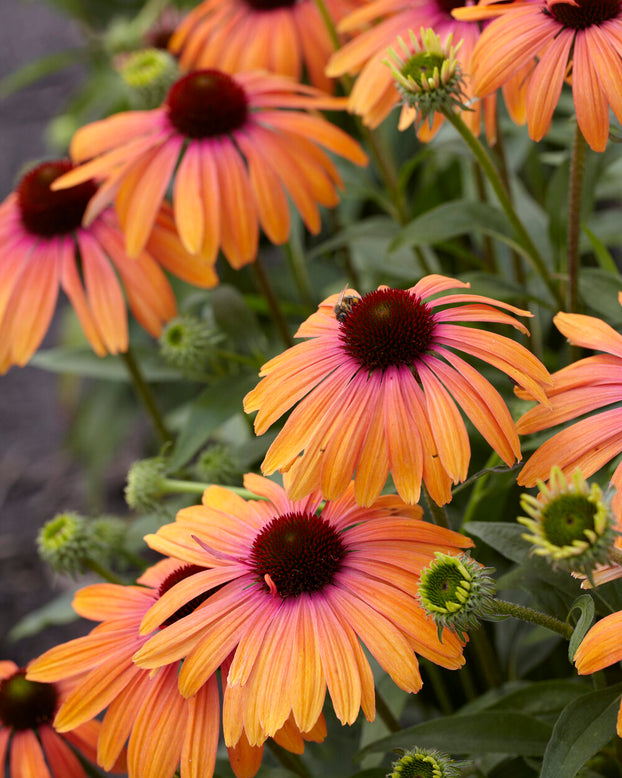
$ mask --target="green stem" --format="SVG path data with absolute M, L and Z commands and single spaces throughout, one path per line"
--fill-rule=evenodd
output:
M 285 251 L 303 303 L 307 307 L 312 311 L 315 311 L 316 307 L 311 283 L 304 257 L 298 246 L 294 245 L 292 240 L 290 239 L 285 246 Z
M 573 629 L 570 625 L 555 618 L 534 610 L 530 608 L 513 603 L 498 599 L 493 599 L 493 605 L 494 609 L 497 613 L 511 616 L 526 622 L 535 624 L 546 628 L 568 639 L 573 635 Z
M 282 340 L 286 348 L 292 347 L 294 343 L 289 331 L 287 323 L 278 301 L 273 291 L 259 258 L 258 257 L 252 265 L 253 271 L 258 285 L 268 304 L 274 322 L 278 330 Z
M 288 770 L 302 778 L 311 778 L 311 775 L 307 768 L 298 755 L 291 753 L 277 744 L 271 737 L 266 740 L 266 745 L 281 764 Z
M 260 368 L 264 361 L 258 363 L 256 359 L 227 350 L 214 348 L 212 352 L 214 355 L 223 359 L 245 365 L 255 369 Z
M 87 559 L 84 563 L 85 567 L 95 573 L 103 579 L 111 583 L 116 584 L 125 585 L 126 582 L 121 578 L 98 562 L 92 559 Z
M 567 298 L 567 312 L 577 313 L 578 303 L 579 249 L 579 239 L 581 219 L 581 199 L 584 174 L 586 151 L 586 141 L 577 123 L 574 137 L 571 162 L 568 210 L 567 259 L 567 275 L 568 279 Z
M 341 43 L 334 22 L 325 4 L 324 0 L 314 0 L 316 6 L 324 23 L 334 49 L 335 50 L 340 49 Z
M 422 668 L 425 668 L 440 710 L 443 715 L 451 715 L 454 711 L 450 696 L 448 692 L 442 676 L 438 667 L 430 661 L 422 660 Z
M 213 484 L 175 479 L 164 478 L 159 483 L 162 494 L 184 493 L 197 494 L 201 494 Z M 257 495 L 242 487 L 226 485 L 224 488 L 246 499 L 261 500 L 267 500 L 268 498 Z
M 395 717 L 384 699 L 377 688 L 375 691 L 375 697 L 376 711 L 380 718 L 391 733 L 401 732 L 402 728 L 399 722 Z
M 120 355 L 125 364 L 134 386 L 136 392 L 152 421 L 154 427 L 162 443 L 173 442 L 173 437 L 166 427 L 157 405 L 155 398 L 150 386 L 145 380 L 140 369 L 139 365 L 130 348 Z
M 478 629 L 470 633 L 470 639 L 469 648 L 476 660 L 477 666 L 489 689 L 497 687 L 501 685 L 503 678 L 501 668 L 496 654 L 483 625 Z
M 496 258 L 492 238 L 488 235 L 484 235 L 483 239 L 484 255 L 484 265 L 486 271 L 493 274 L 497 274 Z M 478 199 L 486 205 L 487 201 L 485 183 L 483 178 L 481 166 L 474 162 L 473 164 L 474 178 Z
M 563 301 L 558 288 L 553 282 L 547 270 L 545 262 L 517 214 L 510 199 L 509 194 L 497 170 L 485 148 L 466 125 L 459 114 L 448 111 L 445 115 L 466 143 L 478 162 L 492 187 L 498 199 L 500 204 L 513 227 L 521 245 L 548 289 L 552 297 L 560 307 L 563 307 Z
M 449 529 L 450 527 L 446 509 L 442 506 L 437 505 L 435 501 L 431 497 L 424 483 L 422 483 L 422 491 L 428 508 L 432 517 L 433 523 L 444 528 Z

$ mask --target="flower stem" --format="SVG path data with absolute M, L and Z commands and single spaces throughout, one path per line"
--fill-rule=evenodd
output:
M 376 711 L 380 718 L 386 726 L 388 730 L 392 733 L 400 732 L 402 728 L 399 722 L 395 717 L 384 699 L 377 688 L 375 694 Z
M 298 755 L 291 753 L 277 744 L 272 738 L 267 738 L 265 745 L 269 748 L 280 763 L 288 770 L 302 778 L 311 778 L 309 771 Z
M 87 559 L 84 563 L 85 567 L 95 573 L 103 579 L 111 583 L 116 584 L 125 585 L 126 582 L 121 578 L 98 562 L 92 559 Z
M 558 288 L 553 282 L 543 259 L 517 214 L 512 203 L 507 190 L 496 168 L 484 147 L 467 126 L 458 113 L 447 111 L 444 115 L 462 137 L 477 160 L 490 183 L 498 199 L 500 204 L 513 227 L 521 245 L 548 289 L 552 297 L 560 307 L 563 307 L 563 301 Z
M 175 479 L 164 478 L 160 483 L 160 487 L 163 493 L 167 494 L 180 493 L 201 494 L 213 484 Z M 246 499 L 261 500 L 267 500 L 268 498 L 256 494 L 242 487 L 226 485 L 222 487 Z
M 316 309 L 312 287 L 304 256 L 298 244 L 291 239 L 285 244 L 285 251 L 303 303 L 308 308 L 312 311 Z
M 578 305 L 579 248 L 579 238 L 581 218 L 581 198 L 585 164 L 586 148 L 586 141 L 577 123 L 574 137 L 571 162 L 568 210 L 567 257 L 567 274 L 568 278 L 567 299 L 567 312 L 576 313 Z
M 334 49 L 335 50 L 339 49 L 341 45 L 334 21 L 331 16 L 325 4 L 324 0 L 314 0 L 316 6 L 324 23 Z
M 526 622 L 542 626 L 568 639 L 573 635 L 573 629 L 570 625 L 555 618 L 521 605 L 498 599 L 492 600 L 492 608 L 499 614 L 508 615 Z
M 426 501 L 426 504 L 432 516 L 433 523 L 439 526 L 449 529 L 450 527 L 446 510 L 443 506 L 439 506 L 431 497 L 424 483 L 422 485 L 422 491 Z
M 278 301 L 273 291 L 259 258 L 257 258 L 252 266 L 258 285 L 268 304 L 274 322 L 278 330 L 282 340 L 286 348 L 292 347 L 294 343 L 289 331 L 287 323 Z
M 162 443 L 172 442 L 173 437 L 166 427 L 157 405 L 156 401 L 150 386 L 145 380 L 138 364 L 130 348 L 120 355 L 124 362 L 131 378 L 136 392 L 151 419 L 158 436 Z

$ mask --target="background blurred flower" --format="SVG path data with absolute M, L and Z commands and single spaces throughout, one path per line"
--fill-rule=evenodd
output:
M 328 92 L 333 84 L 323 71 L 333 48 L 333 44 L 314 0 L 205 0 L 189 13 L 176 30 L 170 42 L 170 50 L 179 55 L 181 68 L 189 69 L 217 67 L 227 72 L 236 72 L 255 69 L 263 69 L 302 80 L 304 67 L 311 83 Z M 326 8 L 333 21 L 337 21 L 355 8 L 363 4 L 364 0 L 326 0 Z
M 26 672 L 11 661 L 0 661 L 0 765 L 5 776 L 5 763 L 8 764 L 7 778 L 22 778 L 29 776 L 40 778 L 85 778 L 89 775 L 81 763 L 78 753 L 95 762 L 99 722 L 89 722 L 61 735 L 56 730 L 52 722 L 60 704 L 67 695 L 70 683 L 43 683 L 26 680 Z M 120 759 L 110 766 L 114 772 L 124 772 L 124 760 L 122 754 Z
M 302 501 L 291 501 L 282 487 L 253 473 L 244 478 L 244 487 L 268 501 L 246 501 L 223 487 L 212 486 L 204 493 L 203 504 L 179 511 L 176 522 L 145 538 L 154 550 L 171 549 L 178 558 L 210 569 L 172 588 L 148 613 L 141 627 L 146 634 L 189 601 L 219 587 L 198 610 L 156 634 L 135 656 L 137 663 L 150 668 L 185 657 L 179 677 L 181 693 L 192 696 L 223 658 L 233 654 L 225 694 L 223 724 L 226 743 L 236 742 L 243 725 L 251 743 L 260 743 L 292 716 L 303 734 L 318 718 L 328 688 L 338 720 L 352 724 L 361 709 L 370 721 L 374 716 L 374 681 L 361 642 L 401 689 L 416 693 L 422 684 L 415 652 L 440 665 L 454 670 L 463 664 L 461 641 L 447 630 L 439 640 L 434 622 L 427 618 L 416 597 L 420 571 L 438 549 L 451 554 L 472 544 L 468 538 L 420 520 L 421 508 L 407 506 L 396 496 L 383 497 L 367 510 L 355 503 L 352 485 L 342 498 L 317 511 L 323 498 L 317 491 Z
M 336 206 L 342 181 L 336 167 L 321 146 L 362 166 L 368 161 L 356 140 L 318 115 L 300 109 L 341 108 L 343 102 L 280 76 L 255 71 L 231 76 L 218 70 L 199 70 L 183 77 L 172 87 L 163 106 L 157 110 L 125 112 L 88 125 L 77 132 L 71 144 L 71 155 L 78 163 L 91 158 L 56 185 L 73 186 L 91 178 L 105 177 L 104 196 L 114 197 L 130 256 L 138 255 L 148 238 L 167 188 L 174 177 L 173 203 L 175 220 L 182 242 L 188 251 L 201 254 L 210 265 L 215 262 L 219 247 L 235 269 L 256 259 L 259 224 L 273 243 L 285 243 L 290 231 L 288 193 L 309 230 L 317 233 L 322 225 L 317 205 Z
M 519 434 L 529 434 L 550 428 L 612 404 L 618 404 L 622 395 L 622 336 L 602 320 L 587 315 L 557 313 L 553 320 L 560 332 L 574 345 L 605 352 L 578 360 L 553 374 L 553 382 L 546 390 L 548 404 L 536 406 L 524 414 L 517 423 Z M 519 474 L 517 483 L 529 487 L 534 486 L 538 480 L 547 478 L 553 466 L 558 465 L 565 476 L 569 476 L 578 468 L 586 479 L 622 452 L 622 408 L 614 407 L 578 421 L 557 433 L 536 449 Z M 622 508 L 622 463 L 615 468 L 611 481 L 617 491 L 612 500 L 612 507 L 619 525 Z M 619 299 L 622 305 L 622 292 Z M 519 391 L 519 396 L 526 396 Z
M 547 132 L 565 80 L 571 80 L 578 125 L 590 146 L 597 151 L 605 150 L 609 132 L 609 108 L 622 122 L 622 93 L 618 86 L 622 80 L 622 7 L 618 0 L 572 0 L 566 3 L 559 0 L 532 0 L 528 2 L 511 2 L 486 0 L 477 7 L 461 9 L 454 14 L 460 19 L 473 19 L 499 16 L 484 31 L 473 52 L 471 76 L 475 93 L 480 96 L 490 95 L 537 57 L 538 61 L 527 76 L 526 112 L 530 138 L 540 140 Z
M 155 213 L 152 237 L 135 259 L 130 259 L 123 246 L 123 236 L 113 210 L 107 207 L 88 227 L 80 226 L 88 202 L 98 193 L 97 183 L 88 179 L 75 186 L 58 191 L 51 190 L 51 184 L 74 166 L 67 160 L 43 162 L 23 177 L 16 190 L 0 206 L 0 373 L 15 365 L 25 365 L 39 346 L 51 322 L 60 288 L 64 290 L 73 307 L 91 346 L 99 356 L 126 351 L 128 347 L 127 305 L 141 325 L 156 338 L 160 334 L 163 323 L 177 314 L 175 298 L 162 267 L 198 286 L 210 287 L 218 283 L 213 268 L 188 253 L 182 246 L 166 209 Z
M 433 499 L 440 505 L 451 500 L 451 484 L 466 479 L 472 448 L 458 405 L 508 466 L 520 456 L 519 441 L 511 415 L 497 390 L 453 351 L 458 350 L 485 361 L 506 373 L 532 396 L 546 402 L 541 384 L 549 379 L 545 367 L 520 344 L 491 332 L 456 325 L 461 322 L 495 322 L 508 324 L 526 333 L 526 327 L 499 308 L 521 315 L 531 314 L 491 298 L 467 294 L 437 295 L 450 289 L 469 285 L 443 276 L 429 275 L 407 291 L 383 287 L 361 298 L 341 322 L 334 313 L 338 295 L 331 296 L 300 327 L 296 336 L 308 338 L 265 364 L 259 374 L 264 379 L 244 398 L 246 412 L 258 411 L 254 428 L 259 435 L 288 410 L 298 403 L 267 453 L 262 466 L 265 473 L 291 469 L 291 499 L 298 499 L 318 487 L 328 500 L 342 495 L 354 475 L 356 500 L 367 506 L 379 496 L 390 471 L 397 491 L 403 499 L 414 504 L 419 498 L 422 479 Z

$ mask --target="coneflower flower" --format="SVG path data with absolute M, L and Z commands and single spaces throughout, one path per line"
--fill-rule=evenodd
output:
M 479 5 L 455 11 L 455 16 L 464 20 L 498 17 L 485 29 L 473 52 L 471 76 L 475 93 L 480 96 L 490 95 L 527 66 L 531 66 L 527 75 L 526 112 L 530 137 L 537 141 L 547 133 L 565 81 L 571 81 L 574 104 L 578 125 L 591 148 L 602 152 L 607 144 L 609 129 L 609 108 L 622 122 L 622 90 L 618 87 L 622 80 L 622 7 L 619 0 L 534 0 L 513 2 L 482 0 Z
M 291 470 L 291 498 L 297 499 L 319 488 L 326 499 L 334 499 L 343 493 L 354 476 L 356 500 L 362 505 L 370 505 L 379 495 L 390 472 L 399 495 L 410 504 L 419 501 L 422 480 L 434 500 L 441 505 L 451 500 L 451 485 L 467 478 L 471 447 L 460 408 L 508 466 L 520 457 L 519 441 L 510 412 L 497 390 L 456 352 L 461 351 L 499 368 L 534 398 L 547 402 L 541 385 L 549 380 L 547 370 L 527 349 L 507 337 L 461 325 L 470 322 L 506 323 L 525 333 L 526 327 L 506 312 L 530 316 L 528 312 L 481 295 L 447 294 L 449 289 L 469 286 L 454 279 L 430 274 L 408 290 L 381 287 L 361 298 L 351 289 L 344 299 L 352 301 L 345 310 L 337 294 L 328 298 L 299 328 L 296 336 L 306 339 L 265 364 L 259 374 L 264 379 L 244 398 L 246 412 L 259 411 L 255 420 L 256 434 L 262 434 L 281 416 L 296 406 L 264 458 L 263 473 Z
M 19 668 L 13 661 L 0 661 L 0 766 L 4 775 L 10 778 L 23 778 L 30 775 L 39 778 L 87 778 L 88 774 L 78 755 L 95 762 L 96 747 L 100 724 L 95 721 L 84 723 L 60 735 L 53 723 L 56 712 L 72 686 L 71 682 L 45 683 L 27 680 L 25 670 Z M 123 752 L 110 766 L 111 770 L 117 772 L 125 772 L 125 760 Z M 5 764 L 8 770 L 5 774 Z
M 361 709 L 369 721 L 374 718 L 374 679 L 361 643 L 402 690 L 415 693 L 422 685 L 416 653 L 450 670 L 463 665 L 462 641 L 447 629 L 439 640 L 435 623 L 427 617 L 416 598 L 420 572 L 437 550 L 453 554 L 472 543 L 460 534 L 422 521 L 419 506 L 407 506 L 396 496 L 382 497 L 367 510 L 356 505 L 352 485 L 340 499 L 326 504 L 320 512 L 322 497 L 317 491 L 300 501 L 290 501 L 284 489 L 268 479 L 249 473 L 244 480 L 245 487 L 264 500 L 246 501 L 223 487 L 213 486 L 205 490 L 202 505 L 180 510 L 176 522 L 145 538 L 153 549 L 171 548 L 177 558 L 209 568 L 169 590 L 154 606 L 143 620 L 142 631 L 146 635 L 194 598 L 213 592 L 200 608 L 154 635 L 134 656 L 137 664 L 152 669 L 185 657 L 179 676 L 180 691 L 188 697 L 198 691 L 223 658 L 233 655 L 224 695 L 223 728 L 226 743 L 236 743 L 243 727 L 252 745 L 276 732 L 291 716 L 303 734 L 318 718 L 328 689 L 338 720 L 352 724 Z
M 204 0 L 185 17 L 174 33 L 169 44 L 170 50 L 179 55 L 181 67 L 188 70 L 217 67 L 228 72 L 262 69 L 302 80 L 304 70 L 312 84 L 326 91 L 331 89 L 331 80 L 323 72 L 333 48 L 332 41 L 314 0 Z M 348 13 L 363 4 L 366 0 L 326 0 L 326 10 L 336 23 Z
M 81 222 L 89 201 L 99 193 L 96 182 L 87 178 L 78 185 L 54 192 L 50 185 L 74 168 L 68 159 L 41 163 L 22 178 L 17 188 L 0 206 L 0 373 L 15 365 L 24 366 L 39 346 L 49 327 L 61 287 L 69 299 L 91 346 L 99 356 L 126 351 L 128 346 L 127 305 L 141 325 L 155 337 L 159 336 L 163 324 L 176 314 L 175 297 L 162 268 L 196 285 L 207 287 L 215 286 L 218 280 L 211 266 L 189 254 L 180 243 L 167 207 L 154 213 L 154 228 L 145 248 L 132 260 L 123 247 L 124 237 L 113 209 L 107 208 L 86 228 Z
M 127 252 L 134 257 L 147 242 L 166 190 L 172 182 L 175 223 L 184 246 L 190 253 L 199 253 L 208 264 L 213 266 L 220 248 L 235 269 L 256 259 L 260 225 L 271 242 L 279 244 L 287 241 L 291 227 L 288 194 L 309 230 L 316 234 L 322 225 L 318 205 L 335 207 L 343 180 L 323 147 L 362 166 L 368 160 L 358 144 L 343 131 L 309 109 L 342 108 L 344 102 L 281 76 L 255 71 L 231 75 L 216 69 L 197 70 L 179 79 L 169 91 L 164 104 L 155 110 L 124 112 L 83 127 L 74 136 L 70 150 L 72 159 L 83 164 L 54 185 L 71 187 L 93 177 L 105 179 L 95 210 L 106 196 L 116 198 L 117 213 L 126 236 Z
M 142 574 L 136 587 L 104 583 L 86 587 L 76 593 L 73 607 L 83 617 L 100 622 L 89 634 L 53 648 L 30 664 L 27 678 L 37 680 L 75 679 L 73 691 L 65 699 L 56 716 L 55 726 L 62 732 L 84 725 L 105 709 L 97 751 L 99 764 L 109 771 L 128 741 L 128 770 L 130 778 L 171 778 L 179 766 L 181 778 L 209 778 L 213 775 L 220 730 L 220 702 L 216 674 L 211 674 L 189 700 L 179 694 L 177 683 L 179 663 L 171 663 L 152 674 L 133 664 L 132 656 L 147 640 L 139 634 L 140 623 L 151 606 L 170 588 L 200 572 L 203 568 L 166 558 Z M 260 767 L 263 747 L 250 747 L 242 730 L 238 740 L 229 750 L 232 767 L 236 775 L 251 778 Z M 321 740 L 325 735 L 325 721 L 320 717 L 302 736 L 292 722 L 284 722 L 284 728 L 275 734 L 275 740 L 290 750 L 302 753 L 305 739 Z M 179 613 L 170 615 L 169 624 L 190 613 L 209 597 L 208 592 L 186 604 Z

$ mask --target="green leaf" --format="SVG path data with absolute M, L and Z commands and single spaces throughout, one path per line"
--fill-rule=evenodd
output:
M 425 748 L 437 748 L 445 753 L 458 754 L 474 754 L 495 753 L 524 756 L 540 756 L 544 754 L 552 730 L 548 724 L 530 716 L 512 711 L 496 710 L 463 715 L 459 714 L 428 721 L 379 740 L 369 745 L 358 754 L 356 758 L 362 758 L 368 753 L 386 751 L 403 746 L 405 742 Z
M 566 706 L 555 724 L 550 741 L 545 753 L 540 778 L 573 778 L 581 767 L 608 742 L 616 733 L 616 723 L 622 689 L 622 683 L 613 687 L 584 695 Z
M 68 49 L 45 56 L 27 64 L 6 76 L 0 80 L 0 99 L 3 99 L 60 70 L 70 66 L 84 59 L 84 51 L 80 49 Z
M 532 682 L 522 688 L 513 691 L 494 703 L 489 707 L 496 709 L 508 709 L 540 717 L 546 716 L 560 711 L 567 705 L 585 694 L 591 687 L 584 682 L 573 679 L 568 680 L 552 680 Z
M 216 429 L 236 413 L 242 412 L 242 400 L 245 394 L 257 384 L 256 376 L 237 376 L 227 378 L 214 383 L 201 393 L 192 405 L 189 416 L 175 443 L 171 456 L 170 465 L 172 471 L 177 470 L 187 463 L 206 442 Z
M 580 609 L 581 613 L 569 642 L 568 652 L 569 660 L 572 662 L 576 651 L 580 643 L 591 626 L 594 616 L 595 608 L 593 598 L 588 594 L 584 594 L 577 598 L 570 608 L 569 615 L 576 609 Z
M 530 546 L 521 536 L 526 530 L 519 525 L 502 522 L 487 522 L 471 521 L 463 526 L 464 531 L 481 539 L 505 557 L 517 563 L 525 561 L 528 557 Z
M 71 606 L 75 592 L 71 590 L 64 592 L 40 608 L 32 611 L 19 621 L 11 630 L 8 636 L 9 640 L 14 641 L 35 635 L 51 626 L 67 624 L 77 620 L 78 616 Z
M 593 249 L 597 260 L 602 270 L 617 276 L 619 275 L 617 267 L 614 260 L 606 246 L 600 238 L 586 226 L 582 224 L 582 230 L 587 236 Z
M 622 324 L 622 307 L 619 303 L 617 293 L 622 290 L 622 277 L 617 273 L 611 273 L 599 268 L 582 268 L 579 278 L 579 292 L 581 297 L 593 311 L 615 325 Z
M 78 376 L 116 381 L 130 381 L 129 375 L 126 367 L 121 357 L 109 355 L 104 357 L 98 357 L 87 345 L 77 347 L 60 347 L 38 351 L 30 360 L 30 365 L 56 373 L 69 374 Z M 180 379 L 180 373 L 164 364 L 160 359 L 155 351 L 137 348 L 133 352 L 139 362 L 144 378 L 149 381 L 171 381 Z
M 390 252 L 406 245 L 411 246 L 433 245 L 460 235 L 478 232 L 496 237 L 519 251 L 524 251 L 515 241 L 514 232 L 505 215 L 498 209 L 486 204 L 463 199 L 459 199 L 433 208 L 416 218 L 404 227 L 390 246 Z

